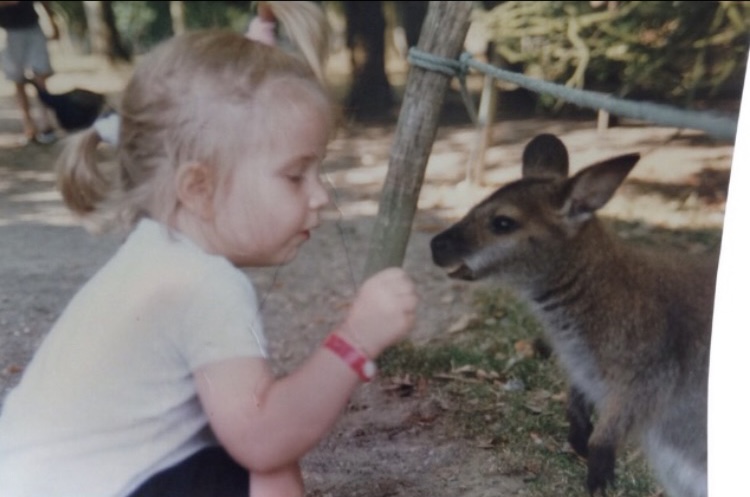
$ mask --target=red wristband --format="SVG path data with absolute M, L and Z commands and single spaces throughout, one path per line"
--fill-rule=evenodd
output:
M 377 372 L 377 367 L 375 363 L 344 339 L 335 333 L 331 333 L 324 342 L 324 346 L 335 353 L 349 365 L 359 376 L 362 381 L 367 382 L 371 380 Z

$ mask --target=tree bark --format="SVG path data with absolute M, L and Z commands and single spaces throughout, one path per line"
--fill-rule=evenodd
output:
M 172 23 L 172 29 L 174 34 L 177 35 L 183 34 L 186 30 L 186 18 L 184 1 L 180 0 L 171 0 L 169 3 L 170 11 L 170 15 Z
M 83 2 L 89 33 L 91 46 L 93 54 L 103 55 L 112 63 L 119 61 L 130 61 L 130 56 L 128 50 L 124 47 L 115 24 L 115 18 L 111 3 L 108 1 L 85 1 Z
M 346 99 L 346 110 L 353 117 L 360 119 L 376 118 L 388 113 L 392 107 L 394 100 L 392 89 L 385 70 L 385 43 L 386 21 L 383 11 L 383 1 L 344 1 L 343 5 L 347 24 L 347 45 L 351 55 L 352 83 Z
M 476 142 L 467 165 L 465 181 L 466 185 L 472 187 L 483 186 L 484 179 L 486 152 L 492 140 L 492 133 L 495 121 L 497 110 L 498 91 L 497 82 L 490 74 L 484 76 L 483 88 L 481 96 L 478 117 Z M 493 42 L 489 42 L 486 51 L 489 63 L 495 66 L 500 66 L 502 61 L 500 56 L 495 49 Z
M 436 134 L 443 101 L 451 78 L 447 75 L 413 66 L 409 71 L 404 99 L 398 121 L 375 226 L 371 238 L 365 270 L 365 278 L 387 267 L 399 266 L 403 263 L 427 163 Z M 421 51 L 452 59 L 458 58 L 468 30 L 473 1 L 431 1 L 417 47 Z

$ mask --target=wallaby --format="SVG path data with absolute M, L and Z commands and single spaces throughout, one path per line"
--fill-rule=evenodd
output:
M 431 248 L 435 265 L 455 269 L 449 276 L 467 280 L 490 278 L 510 289 L 527 304 L 540 323 L 570 381 L 567 414 L 570 425 L 568 439 L 574 451 L 587 458 L 588 471 L 586 485 L 591 495 L 614 483 L 615 451 L 631 436 L 635 436 L 661 485 L 670 497 L 707 496 L 707 395 L 709 356 L 717 257 L 639 248 L 620 239 L 595 213 L 607 203 L 640 158 L 638 154 L 622 155 L 587 167 L 568 179 L 568 151 L 562 142 L 552 134 L 537 135 L 526 147 L 523 156 L 523 178 L 502 187 L 469 211 L 464 218 L 432 239 Z

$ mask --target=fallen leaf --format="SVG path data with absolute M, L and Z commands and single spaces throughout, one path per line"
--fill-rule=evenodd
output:
M 401 397 L 408 397 L 412 395 L 416 389 L 416 385 L 412 381 L 409 375 L 404 375 L 406 376 L 392 378 L 388 384 L 381 387 L 382 391 L 389 393 L 394 393 Z
M 495 442 L 494 438 L 490 437 L 481 437 L 476 440 L 476 445 L 478 448 L 485 449 L 490 449 L 494 447 L 495 446 Z
M 526 402 L 524 405 L 525 408 L 535 414 L 541 414 L 543 411 L 543 407 L 545 406 L 539 406 L 541 405 L 531 402 Z
M 552 395 L 549 391 L 543 390 L 536 390 L 529 393 L 527 400 L 524 406 L 532 412 L 537 414 L 541 414 L 546 410 L 548 406 L 548 402 Z
M 514 343 L 514 348 L 516 352 L 519 356 L 527 359 L 535 357 L 535 349 L 534 345 L 531 341 L 525 340 L 519 340 Z
M 457 333 L 466 330 L 470 325 L 475 324 L 478 318 L 476 314 L 472 313 L 469 313 L 462 316 L 452 325 L 448 328 L 447 333 L 452 334 Z
M 465 383 L 469 383 L 473 384 L 482 383 L 482 381 L 475 378 L 468 377 L 456 374 L 444 373 L 438 373 L 433 375 L 433 378 L 437 379 L 453 381 Z
M 453 368 L 451 372 L 451 373 L 456 374 L 468 374 L 475 375 L 477 370 L 478 369 L 474 366 L 470 365 L 465 365 L 457 368 Z
M 555 401 L 558 402 L 567 402 L 567 392 L 563 391 L 561 391 L 556 394 L 552 395 L 550 398 Z
M 500 378 L 500 374 L 495 371 L 486 371 L 482 369 L 478 369 L 476 373 L 476 376 L 480 379 L 491 381 L 493 380 L 497 380 Z

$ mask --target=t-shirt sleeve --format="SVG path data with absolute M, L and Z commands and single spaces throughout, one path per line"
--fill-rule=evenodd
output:
M 204 275 L 194 293 L 184 317 L 184 324 L 180 332 L 180 348 L 191 370 L 209 363 L 238 357 L 267 357 L 267 346 L 254 287 L 248 277 L 234 267 L 218 265 Z

